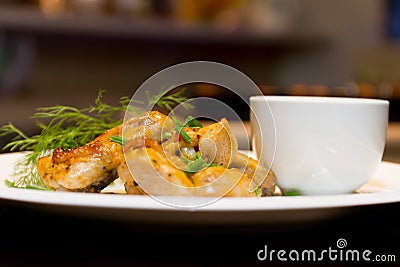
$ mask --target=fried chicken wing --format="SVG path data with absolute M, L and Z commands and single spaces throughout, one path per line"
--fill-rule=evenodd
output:
M 116 143 L 109 140 L 111 136 L 121 136 L 122 124 L 106 131 L 91 142 L 86 145 L 73 149 L 65 150 L 58 148 L 53 151 L 52 155 L 39 158 L 37 165 L 37 169 L 42 179 L 47 186 L 55 190 L 91 192 L 99 192 L 118 177 L 117 168 L 123 160 L 123 154 L 122 147 Z

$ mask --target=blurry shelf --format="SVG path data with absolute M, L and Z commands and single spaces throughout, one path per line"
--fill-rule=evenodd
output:
M 8 32 L 23 32 L 33 34 L 77 34 L 96 37 L 106 37 L 136 39 L 147 39 L 180 42 L 204 43 L 254 46 L 265 45 L 295 46 L 298 48 L 319 45 L 326 41 L 320 34 L 304 33 L 297 30 L 281 32 L 273 31 L 263 31 L 239 30 L 229 32 L 211 25 L 203 25 L 183 24 L 169 19 L 157 18 L 135 19 L 134 18 L 99 15 L 80 15 L 68 14 L 48 17 L 39 10 L 31 8 L 0 7 L 0 30 Z

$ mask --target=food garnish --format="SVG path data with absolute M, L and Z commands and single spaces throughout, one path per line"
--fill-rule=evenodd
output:
M 185 125 L 186 124 L 184 124 L 178 120 L 175 116 L 171 116 L 171 118 L 175 125 L 176 126 L 175 129 L 179 134 L 186 142 L 190 144 L 192 142 L 192 138 L 186 133 L 184 129 Z
M 301 196 L 301 193 L 297 191 L 286 191 L 284 194 L 284 196 Z
M 126 139 L 120 136 L 111 136 L 110 139 L 110 141 L 115 142 L 121 145 L 122 146 L 126 143 Z
M 192 116 L 188 116 L 185 123 L 185 126 L 187 126 L 191 128 L 202 128 L 203 126 L 199 121 Z

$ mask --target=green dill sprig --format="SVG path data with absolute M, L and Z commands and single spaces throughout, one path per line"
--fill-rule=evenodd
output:
M 187 97 L 183 95 L 185 91 L 185 88 L 183 88 L 179 91 L 168 95 L 167 93 L 172 89 L 170 88 L 166 88 L 168 89 L 161 90 L 158 94 L 151 96 L 149 91 L 146 91 L 146 95 L 148 103 L 148 108 L 152 107 L 156 105 L 160 108 L 165 110 L 168 111 L 172 111 L 175 106 L 181 104 L 182 104 L 185 109 L 189 109 L 194 107 L 191 104 L 186 102 L 188 99 Z
M 95 101 L 95 105 L 88 108 L 78 109 L 73 107 L 58 105 L 51 107 L 46 107 L 38 108 L 37 111 L 31 118 L 38 120 L 37 125 L 41 130 L 40 134 L 29 137 L 11 123 L 0 128 L 0 137 L 11 134 L 16 136 L 7 144 L 2 148 L 12 150 L 40 152 L 40 153 L 60 147 L 64 149 L 76 148 L 91 141 L 106 130 L 114 127 L 123 122 L 119 113 L 126 109 L 126 103 L 124 98 L 120 101 L 121 106 L 112 106 L 103 102 L 102 97 L 103 89 L 98 95 Z M 47 125 L 40 120 L 50 119 Z

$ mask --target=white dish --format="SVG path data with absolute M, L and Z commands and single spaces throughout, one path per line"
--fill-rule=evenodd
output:
M 388 162 L 382 162 L 372 179 L 356 193 L 350 194 L 299 196 L 279 196 L 259 198 L 223 198 L 206 206 L 194 209 L 188 208 L 182 209 L 168 206 L 148 196 L 138 196 L 122 194 L 108 194 L 61 192 L 11 188 L 4 184 L 4 179 L 12 179 L 13 163 L 24 154 L 20 153 L 0 154 L 0 199 L 14 202 L 28 207 L 79 216 L 91 216 L 106 219 L 143 223 L 181 224 L 188 225 L 225 225 L 299 223 L 331 218 L 345 214 L 351 211 L 351 207 L 400 202 L 400 164 Z M 184 197 L 184 202 L 196 204 L 201 198 L 191 197 Z

